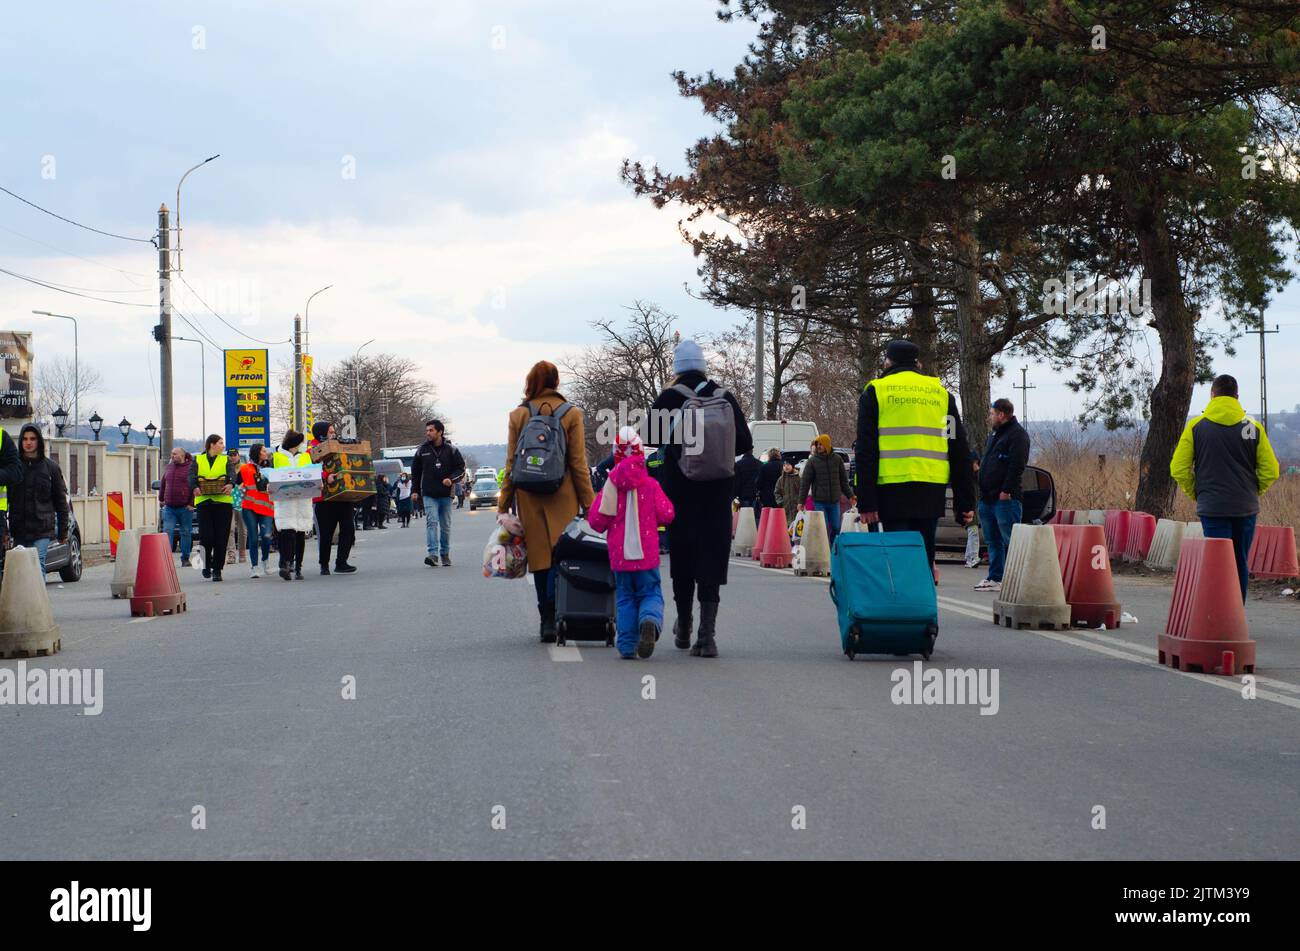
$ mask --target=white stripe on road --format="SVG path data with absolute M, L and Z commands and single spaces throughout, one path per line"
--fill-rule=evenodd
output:
M 579 650 L 576 646 L 568 645 L 561 646 L 555 645 L 549 645 L 548 650 L 551 660 L 557 662 L 581 662 L 583 659 Z

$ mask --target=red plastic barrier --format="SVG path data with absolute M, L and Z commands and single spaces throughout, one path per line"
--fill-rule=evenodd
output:
M 1104 525 L 1106 543 L 1109 554 L 1113 558 L 1122 555 L 1125 549 L 1127 542 L 1132 513 L 1127 510 L 1106 510 Z
M 1103 624 L 1110 629 L 1118 628 L 1121 615 L 1121 605 L 1116 599 L 1103 525 L 1054 525 L 1054 529 L 1066 598 L 1071 607 L 1071 621 L 1075 624 L 1083 623 L 1093 628 Z
M 762 567 L 781 568 L 791 567 L 792 559 L 792 548 L 783 508 L 768 509 L 772 514 L 767 523 L 768 534 L 764 541 L 760 563 Z
M 1123 557 L 1126 562 L 1141 562 L 1145 561 L 1155 534 L 1157 521 L 1155 516 L 1141 512 L 1132 512 L 1126 541 L 1124 546 Z
M 1300 564 L 1298 564 L 1295 534 L 1292 526 L 1257 526 L 1248 558 L 1248 569 L 1251 576 L 1263 579 L 1287 579 L 1300 577 Z
M 149 533 L 141 536 L 136 578 L 133 586 L 130 607 L 133 616 L 154 616 L 158 614 L 177 614 L 187 610 L 185 594 L 181 591 L 175 563 L 170 549 L 170 538 L 162 533 Z
M 1239 579 L 1231 540 L 1214 538 L 1184 538 L 1181 546 L 1171 606 L 1165 633 L 1158 637 L 1158 662 L 1180 670 L 1232 676 L 1255 672 L 1256 644 L 1249 637 L 1243 603 L 1239 595 Z

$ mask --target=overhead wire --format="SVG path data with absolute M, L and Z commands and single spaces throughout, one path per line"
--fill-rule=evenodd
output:
M 157 247 L 156 238 L 140 238 L 113 233 L 92 227 L 58 214 L 37 204 L 0 185 L 0 191 L 40 211 L 57 219 L 94 233 L 122 240 L 148 244 Z
M 134 277 L 153 278 L 155 274 L 130 271 L 89 258 L 56 246 L 10 228 L 0 225 L 0 230 L 16 236 L 59 253 L 117 272 L 130 279 Z
M 17 279 L 54 291 L 82 298 L 123 306 L 150 308 L 155 305 L 132 302 L 127 302 L 100 297 L 76 291 L 25 275 L 0 267 L 0 272 Z
M 292 338 L 275 341 L 264 340 L 243 331 L 229 322 L 212 308 L 189 284 L 181 272 L 176 272 L 185 286 L 202 305 L 214 316 L 232 331 L 252 341 L 269 346 L 286 345 L 292 343 Z

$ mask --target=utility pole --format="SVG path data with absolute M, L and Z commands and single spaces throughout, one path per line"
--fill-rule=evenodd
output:
M 1022 384 L 1018 385 L 1013 384 L 1013 389 L 1018 389 L 1022 391 L 1021 404 L 1021 423 L 1026 425 L 1029 419 L 1027 409 L 1027 390 L 1036 388 L 1036 386 L 1027 384 L 1027 367 L 1022 367 Z
M 300 433 L 304 433 L 305 405 L 305 376 L 302 345 L 302 319 L 300 315 L 295 314 L 293 321 L 294 368 L 293 375 L 293 410 L 290 424 L 291 428 Z
M 1267 434 L 1268 428 L 1268 414 L 1265 340 L 1267 334 L 1279 333 L 1279 325 L 1275 325 L 1274 329 L 1268 331 L 1264 322 L 1264 314 L 1261 309 L 1259 329 L 1254 332 L 1259 333 L 1261 402 L 1260 422 Z
M 379 449 L 382 450 L 386 445 L 386 418 L 389 401 L 389 397 L 381 397 L 379 401 L 379 405 L 381 417 L 381 428 Z
M 155 329 L 155 337 L 160 346 L 160 384 L 161 408 L 160 450 L 162 458 L 169 459 L 173 446 L 174 435 L 171 327 L 172 312 L 170 280 L 171 270 L 169 212 L 166 205 L 161 204 L 158 215 L 158 235 L 160 302 L 160 323 Z
M 754 404 L 753 417 L 756 421 L 766 419 L 764 400 L 764 312 L 758 308 L 755 312 L 755 372 L 753 406 Z

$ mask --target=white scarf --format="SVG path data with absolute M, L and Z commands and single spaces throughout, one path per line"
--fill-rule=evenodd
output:
M 644 556 L 640 536 L 639 521 L 639 494 L 637 489 L 633 488 L 626 491 L 627 500 L 626 505 L 623 544 L 624 557 L 629 560 L 641 560 Z M 613 517 L 617 516 L 617 489 L 611 480 L 606 482 L 602 492 L 599 510 L 602 515 Z

